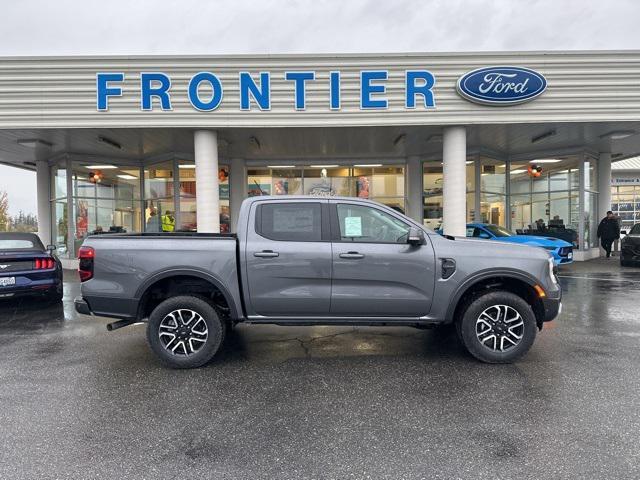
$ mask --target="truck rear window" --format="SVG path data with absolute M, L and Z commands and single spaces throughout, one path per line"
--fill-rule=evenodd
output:
M 287 202 L 285 203 L 272 203 L 259 206 L 256 224 L 257 233 L 271 240 L 286 241 L 322 241 L 321 204 L 307 202 L 295 203 Z

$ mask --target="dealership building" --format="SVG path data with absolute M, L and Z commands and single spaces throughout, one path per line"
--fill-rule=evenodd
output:
M 372 199 L 402 211 L 430 228 L 442 228 L 445 234 L 464 235 L 467 221 L 495 223 L 524 234 L 539 231 L 542 226 L 572 238 L 578 261 L 598 256 L 596 224 L 612 204 L 612 174 L 618 162 L 640 155 L 640 51 L 405 54 L 214 56 L 0 57 L 0 163 L 36 171 L 39 232 L 45 242 L 56 244 L 61 255 L 73 259 L 84 237 L 91 233 L 196 230 L 204 232 L 235 231 L 240 204 L 248 195 L 338 195 Z M 640 195 L 631 179 L 628 184 L 614 184 L 614 206 L 631 197 L 632 212 L 626 223 L 640 219 Z M 631 169 L 620 178 L 640 177 Z

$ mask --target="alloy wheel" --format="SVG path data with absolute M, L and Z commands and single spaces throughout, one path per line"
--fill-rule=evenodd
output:
M 208 331 L 206 323 L 203 317 L 198 313 L 190 309 L 178 309 L 167 314 L 160 323 L 158 336 L 161 344 L 167 351 L 174 355 L 187 357 L 195 354 L 204 346 L 208 338 Z
M 475 328 L 478 341 L 486 348 L 494 352 L 504 352 L 513 349 L 521 342 L 524 335 L 524 321 L 518 311 L 512 307 L 507 305 L 494 305 L 485 309 L 477 318 Z

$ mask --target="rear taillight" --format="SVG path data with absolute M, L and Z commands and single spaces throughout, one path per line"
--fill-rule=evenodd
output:
M 55 267 L 55 263 L 54 259 L 50 258 L 39 258 L 34 260 L 34 269 L 39 270 L 52 269 Z
M 79 250 L 78 254 L 79 260 L 79 274 L 81 282 L 89 280 L 93 277 L 94 266 L 95 250 L 91 247 L 86 246 L 82 246 Z

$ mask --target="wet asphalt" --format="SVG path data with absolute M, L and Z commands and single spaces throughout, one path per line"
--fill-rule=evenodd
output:
M 615 261 L 596 261 L 561 269 L 564 301 L 562 317 L 544 328 L 526 358 L 514 365 L 484 365 L 466 355 L 450 330 L 423 331 L 407 328 L 366 328 L 239 326 L 210 366 L 196 370 L 178 371 L 162 368 L 146 346 L 143 324 L 107 333 L 107 319 L 77 315 L 71 301 L 80 289 L 72 271 L 67 273 L 64 305 L 48 306 L 34 300 L 4 301 L 0 306 L 0 479 L 68 478 L 363 479 L 551 479 L 572 478 L 617 479 L 640 478 L 640 269 L 620 269 Z

